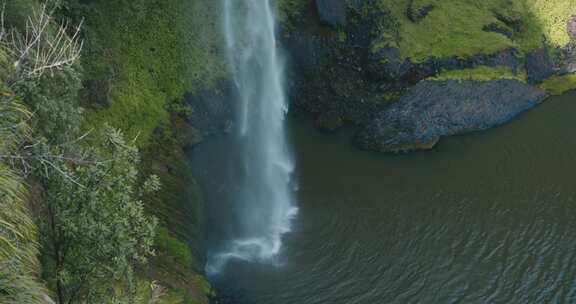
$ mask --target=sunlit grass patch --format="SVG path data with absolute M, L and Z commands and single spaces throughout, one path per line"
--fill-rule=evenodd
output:
M 487 66 L 480 66 L 475 68 L 458 70 L 446 71 L 440 73 L 436 76 L 429 78 L 431 80 L 436 80 L 440 81 L 445 80 L 470 80 L 487 81 L 499 79 L 513 79 L 518 80 L 525 81 L 526 77 L 525 73 L 523 71 L 519 71 L 515 73 L 509 68 L 504 66 L 489 67 Z
M 524 53 L 543 45 L 545 41 L 556 46 L 562 46 L 569 42 L 566 26 L 567 19 L 576 13 L 576 0 L 418 0 L 414 0 L 413 8 L 417 10 L 433 5 L 432 10 L 418 22 L 409 19 L 407 12 L 410 4 L 410 0 L 380 0 L 377 5 L 379 9 L 389 11 L 397 23 L 397 27 L 385 29 L 380 33 L 383 43 L 376 43 L 375 48 L 390 46 L 399 47 L 404 57 L 409 58 L 416 63 L 431 57 L 443 58 L 448 57 L 466 58 L 478 54 L 492 54 L 507 48 L 515 48 Z M 487 30 L 488 25 L 504 29 L 509 35 Z
M 576 74 L 567 74 L 565 75 L 557 75 L 550 77 L 540 84 L 539 87 L 544 90 L 553 95 L 559 95 L 565 92 L 576 88 Z

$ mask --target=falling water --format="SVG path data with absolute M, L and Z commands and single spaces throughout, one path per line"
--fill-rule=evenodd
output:
M 283 85 L 284 66 L 279 54 L 275 34 L 275 22 L 269 0 L 224 0 L 224 27 L 229 64 L 237 90 L 238 118 L 237 138 L 235 142 L 241 154 L 239 162 L 242 166 L 234 204 L 241 206 L 240 221 L 236 239 L 231 240 L 223 250 L 210 256 L 207 266 L 207 273 L 218 274 L 231 258 L 257 262 L 274 262 L 282 244 L 282 235 L 290 231 L 290 223 L 297 211 L 293 196 L 292 174 L 294 169 L 294 162 L 289 148 L 285 126 L 287 103 Z

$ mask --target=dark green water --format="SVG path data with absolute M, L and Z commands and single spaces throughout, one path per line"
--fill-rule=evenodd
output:
M 576 92 L 549 99 L 546 103 L 505 126 L 482 133 L 444 139 L 434 151 L 399 156 L 362 152 L 351 148 L 347 131 L 335 136 L 322 135 L 310 127 L 310 122 L 296 119 L 291 126 L 297 162 L 299 216 L 294 222 L 294 231 L 285 237 L 283 250 L 277 265 L 248 263 L 240 261 L 230 263 L 223 274 L 212 279 L 216 285 L 240 303 L 275 304 L 474 303 L 576 303 Z M 226 237 L 226 231 L 233 225 L 235 211 L 242 207 L 226 203 L 231 188 L 222 172 L 233 160 L 233 149 L 221 138 L 202 146 L 194 154 L 195 167 L 202 169 L 202 183 L 209 203 L 208 214 L 211 231 L 208 236 L 210 248 L 216 248 Z

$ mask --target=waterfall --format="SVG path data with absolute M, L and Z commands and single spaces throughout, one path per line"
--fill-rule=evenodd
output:
M 241 167 L 234 204 L 241 209 L 238 229 L 236 238 L 232 240 L 219 252 L 209 255 L 206 271 L 211 274 L 219 273 L 231 258 L 255 262 L 272 262 L 281 250 L 283 234 L 289 232 L 291 221 L 297 212 L 294 201 L 292 176 L 294 169 L 294 162 L 288 141 L 285 118 L 288 106 L 284 88 L 284 65 L 276 42 L 275 21 L 269 0 L 223 0 L 224 12 L 224 27 L 230 72 L 233 77 L 237 93 L 236 108 L 238 125 L 234 141 L 240 151 L 239 160 Z

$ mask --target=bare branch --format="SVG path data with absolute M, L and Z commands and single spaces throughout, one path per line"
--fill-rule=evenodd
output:
M 58 24 L 47 10 L 46 4 L 42 4 L 41 9 L 27 19 L 26 26 L 24 33 L 20 33 L 16 31 L 11 31 L 8 43 L 13 52 L 15 59 L 14 65 L 16 69 L 16 77 L 26 79 L 41 77 L 46 72 L 52 72 L 56 70 L 60 70 L 71 65 L 79 59 L 83 46 L 83 42 L 80 38 L 80 32 L 83 24 L 83 20 L 75 29 L 67 22 Z M 72 36 L 67 35 L 72 31 Z M 55 30 L 51 31 L 54 26 Z

